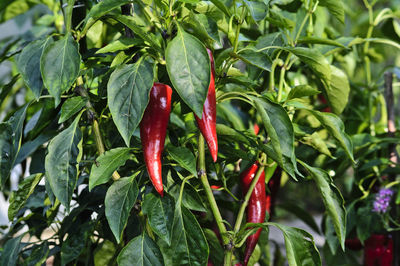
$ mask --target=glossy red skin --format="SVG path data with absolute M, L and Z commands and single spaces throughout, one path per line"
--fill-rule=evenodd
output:
M 365 241 L 364 252 L 364 266 L 392 266 L 393 260 L 393 240 L 389 236 L 380 234 L 373 234 L 370 238 Z
M 266 214 L 267 200 L 265 188 L 265 175 L 264 171 L 263 171 L 251 195 L 247 208 L 247 223 L 263 223 L 265 219 Z M 240 176 L 243 193 L 246 194 L 249 188 L 251 183 L 257 172 L 259 164 L 255 163 L 239 175 Z M 244 261 L 244 265 L 246 266 L 254 250 L 257 243 L 262 230 L 262 227 L 253 234 L 248 237 L 246 241 L 246 245 Z
M 349 238 L 345 240 L 345 247 L 352 250 L 361 250 L 363 247 L 361 242 L 357 237 L 355 238 Z
M 171 108 L 171 101 L 172 89 L 167 85 L 158 83 L 154 83 L 150 93 L 150 99 L 140 124 L 140 133 L 145 162 L 146 164 L 149 176 L 157 192 L 163 197 L 162 171 L 161 162 L 161 156 L 164 146 Z
M 204 103 L 202 115 L 201 120 L 196 114 L 195 116 L 198 126 L 207 143 L 212 157 L 215 163 L 217 159 L 218 150 L 218 146 L 216 128 L 216 102 L 215 83 L 214 79 L 215 77 L 214 62 L 211 50 L 207 49 L 210 58 L 211 64 L 211 77 L 207 97 Z

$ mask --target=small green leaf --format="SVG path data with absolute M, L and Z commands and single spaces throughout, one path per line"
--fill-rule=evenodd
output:
M 174 217 L 172 224 L 171 245 L 161 239 L 158 242 L 160 248 L 164 258 L 165 265 L 206 265 L 208 260 L 209 250 L 207 242 L 201 227 L 192 213 L 178 202 L 176 202 Z
M 318 90 L 308 85 L 299 85 L 295 87 L 290 91 L 288 96 L 287 99 L 288 100 L 296 98 L 306 97 L 315 95 L 321 93 Z
M 344 244 L 346 236 L 346 210 L 344 206 L 344 201 L 342 196 L 340 192 L 333 182 L 330 176 L 326 172 L 321 169 L 312 167 L 302 162 L 301 163 L 307 170 L 316 183 L 317 186 L 321 194 L 326 210 L 328 214 L 332 220 L 336 233 L 341 245 L 341 246 L 344 251 Z
M 80 225 L 69 232 L 66 240 L 62 242 L 61 251 L 61 265 L 65 265 L 70 262 L 79 257 L 79 256 L 83 251 L 86 245 L 86 244 L 93 232 L 93 227 L 89 221 L 85 223 Z
M 17 214 L 24 206 L 27 200 L 32 193 L 33 193 L 34 189 L 41 179 L 42 179 L 43 175 L 41 174 L 35 174 L 37 175 L 32 175 L 23 179 L 19 184 L 18 186 L 18 190 L 11 193 L 10 198 L 9 200 L 10 204 L 8 211 L 8 217 L 11 222 L 14 218 Z
M 318 250 L 315 245 L 312 235 L 301 229 L 290 227 L 281 224 L 271 223 L 267 223 L 276 227 L 282 231 L 285 240 L 286 254 L 289 266 L 297 266 L 306 265 L 321 266 L 321 259 Z
M 182 204 L 187 208 L 190 210 L 193 210 L 201 212 L 205 212 L 207 211 L 204 205 L 203 201 L 201 197 L 194 187 L 189 183 L 185 183 L 182 198 Z M 168 193 L 172 194 L 176 200 L 178 200 L 180 194 L 181 184 L 177 183 L 176 183 L 168 188 Z M 179 172 L 177 172 L 178 176 L 182 179 L 185 178 L 179 174 Z
M 300 60 L 309 66 L 322 81 L 325 87 L 327 88 L 330 86 L 331 82 L 332 71 L 330 65 L 325 56 L 321 54 L 318 50 L 302 47 L 297 47 L 293 48 L 285 48 L 283 49 L 292 53 L 297 56 Z
M 245 50 L 239 51 L 241 52 L 237 54 L 237 57 L 246 63 L 249 64 L 253 65 L 259 68 L 267 71 L 270 72 L 271 70 L 272 61 L 268 55 L 268 54 L 262 52 L 258 52 L 250 48 L 246 48 Z
M 166 63 L 168 74 L 175 89 L 183 100 L 194 112 L 198 117 L 202 117 L 203 106 L 207 95 L 211 77 L 210 62 L 209 56 L 203 44 L 195 37 L 185 32 L 182 28 L 178 26 L 178 31 L 176 37 L 171 41 L 169 43 L 166 50 Z
M 223 124 L 217 124 L 216 127 L 218 137 L 225 138 L 241 143 L 247 144 L 251 144 L 250 143 L 247 137 L 243 133 L 239 131 L 229 127 Z
M 13 134 L 11 125 L 8 123 L 0 123 L 0 183 L 1 181 L 0 186 L 1 190 L 2 188 L 6 182 L 10 175 L 11 170 L 13 165 L 13 159 L 14 155 L 13 142 L 12 134 Z
M 119 7 L 120 6 L 134 1 L 132 0 L 104 0 L 100 2 L 99 2 L 90 9 L 90 12 L 86 15 L 84 28 L 81 32 L 86 32 L 88 29 L 91 23 L 89 22 L 92 22 L 98 19 L 104 15 L 108 13 L 114 9 Z
M 26 113 L 30 103 L 27 103 L 22 107 L 17 110 L 9 119 L 6 123 L 0 123 L 0 189 L 2 188 L 9 177 L 13 166 L 19 152 L 22 135 L 22 130 L 25 119 Z
M 253 19 L 257 22 L 262 20 L 266 17 L 268 10 L 268 5 L 261 1 L 252 1 L 244 0 L 243 2 L 245 3 Z
M 95 162 L 92 166 L 89 178 L 89 192 L 96 186 L 108 182 L 114 171 L 116 171 L 120 166 L 124 165 L 126 161 L 130 158 L 130 148 L 115 148 L 106 152 L 98 157 L 97 157 Z
M 28 258 L 24 260 L 24 266 L 34 266 L 43 265 L 43 263 L 45 263 L 49 253 L 49 245 L 47 241 L 46 241 L 41 244 L 42 245 L 37 245 L 32 251 Z
M 47 179 L 54 194 L 57 198 L 66 208 L 69 212 L 70 201 L 77 182 L 79 165 L 82 155 L 82 134 L 78 125 L 82 113 L 80 113 L 69 127 L 60 133 L 50 141 L 48 148 L 48 152 L 45 158 L 46 179 Z
M 28 44 L 22 51 L 18 58 L 17 62 L 17 66 L 25 83 L 27 87 L 31 89 L 36 99 L 40 98 L 43 87 L 43 83 L 41 74 L 40 69 L 40 60 L 42 53 L 46 46 L 53 42 L 53 38 L 46 38 L 48 39 L 34 41 Z
M 219 0 L 210 0 L 210 2 L 211 2 L 227 16 L 228 18 L 231 17 L 231 14 L 229 10 L 226 5 L 225 5 L 223 1 Z
M 0 104 L 3 104 L 3 101 L 6 100 L 6 96 L 10 93 L 13 87 L 19 79 L 20 78 L 20 74 L 18 74 L 12 77 L 12 78 L 7 84 L 3 85 L 0 91 Z
M 171 145 L 172 146 L 168 146 L 168 152 L 170 155 L 179 165 L 187 170 L 195 176 L 197 176 L 196 164 L 196 160 L 194 156 L 190 150 L 188 148 L 184 147 L 175 147 Z
M 4 244 L 3 249 L 1 255 L 0 265 L 15 266 L 19 257 L 19 252 L 21 248 L 20 244 L 22 237 L 23 239 L 24 234 L 21 234 L 20 236 L 13 238 L 9 240 Z
M 169 195 L 165 193 L 163 198 L 152 193 L 146 194 L 142 208 L 144 214 L 148 216 L 150 226 L 155 233 L 169 245 L 171 244 L 172 222 L 174 218 L 174 214 L 175 202 L 173 198 Z
M 107 191 L 105 199 L 105 214 L 107 218 L 108 223 L 118 243 L 120 242 L 122 235 L 124 229 L 127 224 L 130 212 L 136 201 L 139 192 L 137 184 L 134 178 L 135 176 L 130 177 L 125 177 L 118 180 L 113 183 Z
M 328 148 L 325 141 L 322 139 L 318 133 L 319 132 L 315 132 L 310 135 L 303 136 L 303 137 L 301 140 L 302 143 L 312 146 L 313 148 L 326 155 L 332 158 L 334 158 Z
M 107 53 L 111 53 L 116 52 L 121 50 L 125 50 L 131 47 L 141 44 L 143 44 L 143 41 L 140 39 L 135 38 L 135 39 L 130 38 L 126 37 L 121 37 L 121 38 L 110 43 L 104 47 L 96 51 L 96 54 Z
M 55 99 L 55 105 L 58 106 L 61 94 L 69 89 L 75 81 L 79 74 L 81 58 L 79 53 L 78 44 L 74 39 L 71 34 L 67 34 L 66 36 L 55 42 L 51 43 L 44 48 L 40 61 L 40 69 L 45 87 L 47 88 L 49 92 Z
M 332 111 L 336 114 L 341 114 L 348 102 L 350 87 L 349 82 L 347 76 L 343 71 L 336 67 L 331 65 L 331 70 L 332 76 L 330 86 L 325 88 L 326 93 L 328 98 L 329 104 L 332 108 Z
M 107 87 L 108 103 L 112 116 L 113 120 L 117 127 L 127 146 L 130 147 L 130 139 L 141 120 L 149 100 L 149 94 L 153 85 L 154 75 L 154 61 L 150 58 L 141 57 L 134 65 L 122 65 L 116 68 L 110 77 Z
M 129 242 L 122 250 L 118 256 L 117 261 L 119 266 L 151 266 L 164 265 L 162 255 L 156 243 L 144 233 L 136 237 Z
M 289 117 L 287 113 L 283 107 L 278 104 L 272 102 L 265 98 L 260 98 L 252 97 L 256 108 L 262 119 L 265 128 L 268 134 L 271 139 L 272 146 L 278 156 L 278 162 L 283 163 L 283 156 L 289 158 L 292 162 L 295 167 L 296 165 L 294 150 L 294 131 L 293 126 Z
M 215 232 L 210 229 L 206 228 L 203 230 L 210 248 L 210 258 L 214 265 L 223 265 L 224 251 L 223 247 L 221 246 L 220 241 L 216 235 Z
M 61 108 L 61 114 L 58 123 L 62 123 L 64 122 L 81 110 L 86 104 L 86 100 L 85 98 L 80 96 L 75 96 L 77 97 L 72 97 L 67 99 L 63 104 Z
M 342 48 L 346 48 L 346 46 L 345 46 L 339 42 L 334 40 L 323 38 L 312 36 L 303 36 L 305 37 L 300 37 L 297 42 L 297 43 L 302 44 L 322 44 L 340 47 Z
M 328 131 L 339 143 L 353 163 L 355 163 L 353 155 L 353 145 L 351 140 L 349 136 L 345 133 L 344 126 L 343 122 L 342 121 L 339 117 L 334 114 L 331 113 L 321 112 L 313 110 L 309 110 L 320 122 Z
M 344 9 L 343 5 L 342 0 L 320 0 L 319 4 L 322 6 L 323 6 L 327 7 L 331 14 L 332 13 L 340 22 L 344 23 L 345 19 Z

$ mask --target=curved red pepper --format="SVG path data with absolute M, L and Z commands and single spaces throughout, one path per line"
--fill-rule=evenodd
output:
M 364 266 L 373 266 L 377 265 L 382 266 L 391 266 L 393 263 L 393 239 L 387 235 L 379 234 L 374 234 L 365 241 L 364 252 Z
M 265 175 L 264 171 L 263 171 L 251 195 L 247 208 L 247 223 L 263 223 L 265 219 L 266 214 L 267 200 L 265 188 Z M 240 176 L 243 193 L 246 194 L 249 188 L 252 181 L 256 174 L 259 167 L 257 163 L 255 163 L 243 172 L 242 172 Z M 244 265 L 247 265 L 251 255 L 253 252 L 257 243 L 262 230 L 262 227 L 253 234 L 248 237 L 246 241 L 246 245 L 244 261 Z
M 204 103 L 202 115 L 201 120 L 196 114 L 195 116 L 198 126 L 207 143 L 212 157 L 214 162 L 217 160 L 218 148 L 216 128 L 216 104 L 215 83 L 214 79 L 215 77 L 214 62 L 211 50 L 207 49 L 210 58 L 211 64 L 211 77 L 207 97 Z
M 145 161 L 149 176 L 157 192 L 163 197 L 163 191 L 161 161 L 161 154 L 163 150 L 171 108 L 171 99 L 172 89 L 167 85 L 159 83 L 154 83 L 150 93 L 150 99 L 143 116 L 140 126 L 140 136 L 141 138 Z

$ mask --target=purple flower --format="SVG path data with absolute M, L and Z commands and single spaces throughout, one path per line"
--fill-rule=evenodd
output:
M 389 206 L 390 201 L 393 194 L 393 192 L 391 189 L 381 188 L 377 194 L 373 203 L 373 211 L 379 213 L 385 213 L 387 210 Z

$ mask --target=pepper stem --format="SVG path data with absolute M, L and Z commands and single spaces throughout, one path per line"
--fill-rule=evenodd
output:
M 198 175 L 200 178 L 213 214 L 222 238 L 224 245 L 228 245 L 230 241 L 227 235 L 227 231 L 225 226 L 217 204 L 208 181 L 205 163 L 205 158 L 204 137 L 199 133 L 198 150 L 199 154 L 198 155 Z

